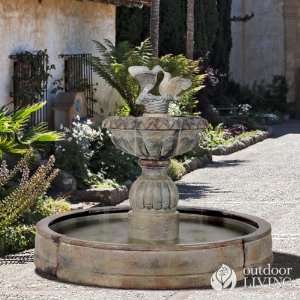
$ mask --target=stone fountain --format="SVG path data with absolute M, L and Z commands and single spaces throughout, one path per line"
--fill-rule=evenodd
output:
M 199 133 L 208 123 L 200 117 L 172 117 L 167 114 L 169 103 L 175 100 L 180 93 L 191 86 L 191 80 L 172 76 L 157 66 L 151 70 L 145 67 L 136 66 L 129 69 L 130 74 L 139 82 L 142 91 L 137 101 L 145 107 L 144 115 L 140 117 L 110 117 L 104 121 L 103 126 L 110 130 L 112 140 L 116 147 L 139 158 L 142 174 L 132 186 L 129 197 L 130 207 L 100 208 L 78 211 L 42 220 L 37 226 L 35 266 L 38 272 L 45 273 L 63 281 L 82 284 L 119 288 L 156 289 L 196 288 L 210 285 L 211 276 L 221 265 L 225 264 L 234 270 L 238 280 L 243 279 L 243 268 L 262 266 L 272 261 L 271 227 L 269 223 L 256 217 L 221 210 L 187 207 L 177 207 L 179 198 L 176 186 L 167 174 L 170 158 L 183 154 L 191 150 L 197 145 Z M 157 79 L 160 72 L 165 76 L 159 86 L 159 95 L 153 95 L 152 91 L 157 84 Z

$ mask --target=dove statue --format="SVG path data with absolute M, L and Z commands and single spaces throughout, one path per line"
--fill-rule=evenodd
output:
M 186 79 L 179 77 L 174 77 L 169 73 L 163 70 L 161 66 L 157 65 L 151 70 L 145 66 L 133 66 L 128 69 L 130 75 L 138 81 L 141 91 L 135 103 L 144 105 L 145 109 L 145 113 L 150 114 L 167 114 L 170 102 L 177 99 L 177 96 L 183 91 L 191 87 L 192 83 L 191 79 Z M 158 75 L 160 72 L 164 75 L 163 79 L 159 85 L 158 89 L 160 95 L 153 95 L 151 92 L 157 84 L 158 79 Z
M 159 90 L 161 96 L 166 97 L 171 97 L 176 100 L 178 96 L 184 91 L 188 89 L 192 86 L 192 82 L 190 79 L 186 79 L 181 77 L 173 77 L 173 79 L 171 74 L 162 70 L 164 74 L 164 78 L 160 85 Z

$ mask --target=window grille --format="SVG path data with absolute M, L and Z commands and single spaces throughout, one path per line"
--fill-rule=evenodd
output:
M 49 58 L 47 53 L 44 51 L 40 51 L 35 53 L 26 52 L 9 56 L 13 61 L 13 87 L 12 94 L 14 106 L 15 109 L 21 108 L 36 103 L 46 101 L 48 97 L 47 92 L 49 72 L 48 65 Z M 31 116 L 31 125 L 35 125 L 47 121 L 47 104 L 42 109 L 38 111 Z
M 91 65 L 89 63 L 92 54 L 64 54 L 59 56 L 64 59 L 64 78 L 65 84 L 64 86 L 65 92 L 83 92 L 87 103 L 88 116 L 92 117 L 94 113 L 94 94 L 93 73 Z

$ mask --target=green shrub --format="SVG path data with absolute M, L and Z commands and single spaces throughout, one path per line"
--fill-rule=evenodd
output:
M 10 112 L 7 106 L 0 107 L 0 157 L 1 159 L 4 153 L 18 155 L 24 155 L 34 149 L 38 149 L 42 146 L 48 143 L 57 141 L 61 139 L 62 135 L 56 132 L 48 131 L 46 124 L 39 124 L 33 127 L 28 127 L 32 114 L 40 110 L 46 103 L 37 103 L 27 107 L 22 108 L 12 112 Z
M 42 219 L 52 215 L 59 214 L 67 212 L 71 210 L 71 205 L 64 198 L 60 198 L 54 199 L 51 197 L 46 196 L 42 196 L 40 197 L 39 197 L 35 205 L 25 211 L 20 219 L 20 222 L 24 224 L 35 224 Z
M 254 84 L 253 89 L 255 94 L 261 96 L 261 102 L 256 103 L 257 109 L 266 112 L 275 113 L 273 112 L 285 113 L 287 110 L 287 101 L 288 85 L 285 77 L 276 75 L 278 76 L 274 76 L 271 83 L 266 83 L 263 81 L 258 84 Z
M 41 165 L 30 177 L 30 172 L 27 163 L 27 157 L 20 160 L 18 170 L 21 174 L 21 178 L 16 186 L 10 193 L 0 200 L 0 232 L 11 226 L 15 225 L 24 212 L 35 205 L 39 197 L 43 195 L 48 189 L 51 183 L 57 175 L 57 170 L 53 170 L 54 162 L 54 157 L 51 157 L 45 165 Z M 2 187 L 8 183 L 14 170 L 10 171 L 7 168 L 5 163 L 2 163 L 1 167 L 0 182 Z
M 180 179 L 185 173 L 186 172 L 185 168 L 182 163 L 174 159 L 172 159 L 168 168 L 168 174 L 172 180 L 176 181 Z
M 54 157 L 51 157 L 47 163 L 38 167 L 36 171 L 31 172 L 28 163 L 31 156 L 27 155 L 19 161 L 13 169 L 9 170 L 5 161 L 2 162 L 0 170 L 0 185 L 1 189 L 0 210 L 0 255 L 8 253 L 15 252 L 27 249 L 33 246 L 34 236 L 34 226 L 36 222 L 45 217 L 58 212 L 64 212 L 70 208 L 68 204 L 63 200 L 55 201 L 49 198 L 45 198 L 44 195 L 53 180 L 57 174 L 57 170 L 53 169 L 54 163 Z
M 61 169 L 73 175 L 78 181 L 80 186 L 83 187 L 93 181 L 95 177 L 99 177 L 98 180 L 104 178 L 100 168 L 94 175 L 90 169 L 90 161 L 94 154 L 94 148 L 101 148 L 103 145 L 103 139 L 101 129 L 95 128 L 90 120 L 85 121 L 81 121 L 79 117 L 76 117 L 71 128 L 64 128 L 65 139 L 63 141 L 56 145 L 56 166 Z
M 211 124 L 205 129 L 205 130 L 201 132 L 199 142 L 199 147 L 206 150 L 210 151 L 216 148 L 221 145 L 225 145 L 231 142 L 232 138 L 226 136 L 223 126 L 223 124 L 220 124 L 214 128 Z
M 52 215 L 59 214 L 67 212 L 71 210 L 71 206 L 69 202 L 68 202 L 63 198 L 58 198 L 54 199 L 51 197 L 46 197 L 46 199 L 39 201 L 36 207 L 36 212 L 40 214 L 39 219 L 41 219 Z
M 84 188 L 102 184 L 107 180 L 112 180 L 121 184 L 129 179 L 134 180 L 139 173 L 139 167 L 136 158 L 121 151 L 116 148 L 111 141 L 109 134 L 106 130 L 94 126 L 90 120 L 83 122 L 78 118 L 74 121 L 71 129 L 65 129 L 65 140 L 56 146 L 56 166 L 61 169 L 73 175 L 78 180 L 80 188 Z
M 92 184 L 92 188 L 101 189 L 112 189 L 120 187 L 120 186 L 115 180 L 107 179 L 105 180 L 104 180 L 100 182 L 96 183 L 93 186 Z
M 26 225 L 18 225 L 16 226 L 11 226 L 7 227 L 4 231 L 1 231 L 0 240 L 0 255 L 3 255 L 12 253 L 16 253 L 24 250 L 34 248 L 35 230 L 34 226 Z
M 202 73 L 199 68 L 200 64 L 201 64 L 199 60 L 191 60 L 187 58 L 183 55 L 173 55 L 169 54 L 161 57 L 158 63 L 164 70 L 170 73 L 174 76 L 180 76 L 186 78 L 192 79 L 192 87 L 180 95 L 179 99 L 174 103 L 178 108 L 177 115 L 181 115 L 194 114 L 196 110 L 197 106 L 197 101 L 196 94 L 205 87 L 204 82 L 207 74 Z
M 254 112 L 283 113 L 287 112 L 287 101 L 288 85 L 285 77 L 276 75 L 278 76 L 274 76 L 271 83 L 267 83 L 264 81 L 254 83 L 252 87 L 246 86 L 242 86 L 236 82 L 230 81 L 227 87 L 226 96 L 229 100 L 232 105 L 247 104 L 251 105 Z M 216 103 L 214 104 L 222 105 L 222 103 Z
M 56 214 L 64 213 L 70 211 L 71 207 L 69 203 L 63 198 L 54 199 L 50 197 L 40 196 L 34 206 L 25 210 L 18 220 L 13 225 L 3 228 L 0 232 L 0 255 L 6 255 L 4 254 L 14 253 L 26 250 L 34 247 L 35 231 L 35 224 L 42 219 L 49 216 Z

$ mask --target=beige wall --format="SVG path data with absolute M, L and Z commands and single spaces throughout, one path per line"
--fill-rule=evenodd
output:
M 90 52 L 95 53 L 94 46 L 92 40 L 102 40 L 105 38 L 115 41 L 115 6 L 90 1 L 62 0 L 0 0 L 0 35 L 1 39 L 0 46 L 0 68 L 1 72 L 0 83 L 0 105 L 6 103 L 10 100 L 9 95 L 11 88 L 12 62 L 8 59 L 8 55 L 25 50 L 33 51 L 31 50 L 47 49 L 50 57 L 50 63 L 56 64 L 56 69 L 53 73 L 53 79 L 57 79 L 62 78 L 63 72 L 63 60 L 58 58 L 58 55 L 64 53 L 79 53 Z M 112 108 L 113 104 L 110 100 L 113 96 L 113 91 L 100 81 L 96 97 L 99 101 L 99 105 L 107 111 Z
M 243 16 L 254 11 L 255 17 L 247 22 L 232 22 L 233 46 L 231 57 L 231 74 L 233 78 L 240 83 L 252 85 L 254 81 L 259 81 L 263 80 L 270 81 L 274 75 L 285 75 L 285 64 L 284 19 L 283 15 L 284 7 L 284 0 L 233 0 L 232 16 Z

